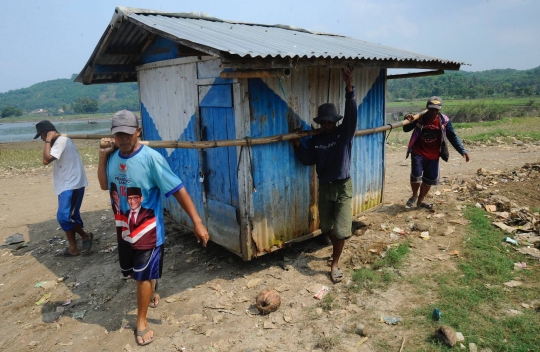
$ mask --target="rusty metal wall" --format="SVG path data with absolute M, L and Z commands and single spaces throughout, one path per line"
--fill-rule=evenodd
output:
M 251 235 L 254 246 L 253 256 L 270 252 L 281 247 L 284 243 L 315 231 L 319 226 L 317 203 L 318 183 L 314 167 L 306 167 L 296 160 L 290 142 L 283 142 L 251 147 L 251 168 L 253 176 L 253 185 L 256 191 L 252 192 L 252 228 Z M 345 99 L 344 84 L 339 69 L 315 68 L 293 70 L 292 76 L 285 78 L 249 79 L 250 138 L 254 138 L 287 133 L 298 126 L 309 130 L 319 105 L 326 102 L 335 102 L 342 114 Z M 352 177 L 355 188 L 354 205 L 353 209 L 355 214 L 381 203 L 384 164 L 383 166 L 384 147 L 383 142 L 379 135 L 354 138 L 353 150 Z M 357 101 L 360 105 L 358 128 L 380 126 L 384 120 L 384 70 L 375 69 L 355 70 L 354 84 L 356 88 Z
M 384 179 L 385 132 L 362 136 L 357 136 L 353 143 L 351 177 L 354 191 L 353 202 L 353 216 L 382 203 Z M 364 72 L 365 78 L 360 80 L 362 86 L 357 86 L 358 118 L 358 129 L 365 129 L 377 127 L 384 125 L 386 69 L 379 69 Z M 363 91 L 366 94 L 358 94 Z
M 255 256 L 280 248 L 287 241 L 309 232 L 310 179 L 311 169 L 303 166 L 296 160 L 291 146 L 289 142 L 282 142 L 251 147 L 251 154 L 251 170 L 253 181 L 252 204 L 252 240 Z M 254 138 L 288 133 L 296 127 L 309 128 L 306 117 L 310 116 L 308 70 L 293 71 L 292 76 L 281 80 L 277 78 L 248 80 L 250 123 L 250 137 Z

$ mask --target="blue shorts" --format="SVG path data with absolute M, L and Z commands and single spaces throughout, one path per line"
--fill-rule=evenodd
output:
M 427 160 L 421 156 L 416 154 L 411 154 L 411 166 L 410 183 L 420 183 L 422 182 L 427 185 L 434 186 L 439 184 L 439 159 L 433 160 Z
M 80 209 L 84 195 L 85 188 L 84 187 L 74 190 L 68 190 L 61 193 L 58 197 L 58 203 L 57 220 L 63 230 L 63 231 L 67 231 L 72 230 L 75 225 L 77 224 L 83 227 L 83 222 L 80 215 Z
M 130 275 L 137 281 L 143 281 L 161 278 L 162 272 L 164 253 L 164 246 L 163 244 L 155 248 L 147 250 L 138 250 L 134 249 L 128 244 L 124 242 L 118 242 L 118 249 L 120 266 L 123 276 L 126 277 Z

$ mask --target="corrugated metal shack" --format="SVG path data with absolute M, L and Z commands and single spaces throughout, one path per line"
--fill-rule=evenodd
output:
M 417 54 L 332 34 L 316 33 L 293 27 L 232 22 L 196 14 L 159 12 L 150 10 L 117 7 L 112 19 L 87 63 L 76 80 L 85 84 L 138 81 L 144 140 L 197 141 L 254 138 L 288 133 L 295 127 L 310 129 L 319 104 L 332 101 L 342 110 L 344 105 L 344 86 L 340 69 L 349 63 L 354 66 L 359 118 L 358 129 L 384 126 L 385 98 L 387 68 L 459 69 L 461 63 Z M 275 250 L 287 243 L 296 242 L 318 234 L 317 177 L 314 168 L 302 166 L 295 158 L 289 141 L 272 144 L 201 149 L 159 149 L 185 184 L 208 228 L 212 240 L 247 260 Z M 385 164 L 384 133 L 354 137 L 352 178 L 354 187 L 353 215 L 382 204 Z M 188 226 L 192 223 L 172 198 L 166 201 L 165 205 L 176 221 Z

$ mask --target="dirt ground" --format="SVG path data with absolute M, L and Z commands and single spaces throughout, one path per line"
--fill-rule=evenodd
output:
M 0 243 L 15 233 L 23 234 L 27 246 L 12 245 L 0 248 L 0 318 L 1 322 L 0 349 L 4 351 L 126 351 L 133 350 L 162 351 L 314 351 L 324 348 L 317 343 L 339 335 L 338 351 L 385 351 L 387 346 L 398 352 L 404 336 L 414 335 L 405 325 L 387 325 L 379 322 L 379 316 L 395 317 L 403 307 L 413 307 L 425 303 L 426 295 L 416 295 L 408 284 L 394 284 L 382 291 L 354 293 L 347 289 L 353 270 L 364 266 L 390 244 L 409 237 L 413 248 L 406 265 L 398 271 L 399 276 L 416 275 L 435 270 L 455 271 L 455 260 L 447 253 L 461 245 L 464 228 L 460 205 L 467 201 L 456 188 L 463 179 L 474 179 L 479 168 L 491 171 L 511 169 L 540 159 L 540 145 L 530 144 L 512 145 L 502 144 L 493 146 L 469 146 L 471 162 L 467 163 L 453 151 L 449 163 L 441 163 L 442 184 L 432 189 L 430 200 L 437 204 L 435 213 L 414 209 L 406 210 L 403 205 L 410 194 L 408 182 L 409 166 L 403 146 L 388 146 L 387 167 L 383 207 L 358 217 L 366 225 L 347 242 L 341 266 L 347 276 L 342 283 L 334 285 L 329 281 L 327 262 L 332 247 L 318 244 L 315 240 L 307 241 L 248 262 L 211 243 L 205 250 L 198 246 L 192 234 L 172 222 L 168 223 L 164 271 L 160 286 L 161 302 L 157 308 L 149 310 L 149 322 L 155 332 L 155 342 L 145 347 L 138 347 L 131 328 L 121 329 L 124 319 L 134 326 L 136 315 L 135 281 L 123 279 L 119 271 L 112 214 L 107 194 L 99 189 L 95 166 L 86 167 L 89 182 L 82 209 L 86 229 L 95 234 L 94 248 L 89 255 L 66 259 L 54 257 L 55 252 L 65 247 L 64 236 L 56 221 L 56 197 L 53 192 L 51 168 L 39 168 L 21 171 L 0 169 Z M 538 183 L 499 182 L 493 190 L 529 207 L 540 207 Z M 281 295 L 281 306 L 276 312 L 265 316 L 258 315 L 254 309 L 255 295 L 264 288 L 276 289 Z M 325 284 L 335 297 L 331 311 L 321 309 L 321 302 L 312 297 Z M 412 221 L 420 221 L 430 230 L 431 240 L 425 242 L 409 226 Z M 362 337 L 354 333 L 354 326 L 360 323 L 373 329 L 370 338 L 359 346 Z M 392 236 L 391 231 L 395 226 L 405 230 L 405 235 Z M 456 229 L 452 234 L 441 236 L 450 224 Z M 51 294 L 44 304 L 35 305 L 45 294 Z M 83 318 L 73 318 L 74 313 L 83 313 Z M 45 288 L 34 286 L 43 280 Z M 399 316 L 405 321 L 413 317 Z

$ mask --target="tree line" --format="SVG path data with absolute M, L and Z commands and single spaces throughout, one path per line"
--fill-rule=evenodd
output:
M 127 83 L 92 85 L 85 85 L 72 81 L 77 75 L 73 75 L 71 79 L 60 79 L 42 82 L 36 84 L 29 87 L 0 93 L 0 111 L 2 111 L 2 117 L 15 116 L 19 113 L 26 114 L 42 109 L 48 115 L 96 113 L 110 113 L 123 109 L 127 109 L 135 111 L 139 110 L 139 100 L 137 83 Z
M 444 75 L 403 79 L 388 80 L 387 89 L 387 101 L 396 101 L 426 98 L 435 95 L 448 99 L 471 99 L 505 97 L 530 97 L 540 95 L 540 67 L 528 70 L 498 69 L 478 72 L 454 71 L 446 71 Z

